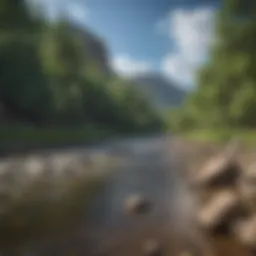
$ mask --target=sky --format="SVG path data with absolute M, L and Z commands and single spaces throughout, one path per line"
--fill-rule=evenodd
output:
M 195 73 L 208 57 L 209 48 L 214 40 L 214 20 L 216 12 L 221 0 L 33 0 L 42 2 L 50 19 L 56 19 L 61 12 L 65 12 L 68 18 L 75 22 L 90 28 L 98 35 L 102 38 L 108 47 L 111 60 L 112 67 L 122 76 L 128 77 L 148 72 L 158 72 L 163 74 L 177 85 L 187 89 L 192 88 L 196 85 Z

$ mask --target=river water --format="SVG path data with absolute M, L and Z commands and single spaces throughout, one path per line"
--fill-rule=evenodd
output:
M 182 164 L 175 152 L 171 147 L 172 138 L 168 136 L 158 136 L 149 138 L 131 139 L 119 141 L 99 147 L 95 147 L 90 150 L 116 156 L 122 159 L 114 167 L 101 192 L 95 196 L 89 209 L 88 214 L 82 222 L 72 230 L 51 241 L 47 240 L 24 252 L 24 255 L 77 255 L 100 256 L 128 256 L 145 255 L 144 251 L 145 244 L 153 240 L 159 244 L 163 255 L 178 255 L 180 251 L 186 249 L 200 255 L 204 255 L 202 251 L 208 250 L 210 245 L 198 230 L 194 221 L 194 216 L 196 208 L 196 202 L 193 196 L 189 191 L 181 174 Z M 142 215 L 135 216 L 127 213 L 124 207 L 124 202 L 127 197 L 134 194 L 141 194 L 151 203 L 152 207 L 151 211 Z
M 179 173 L 179 168 L 175 154 L 171 154 L 169 148 L 170 148 L 171 138 L 166 136 L 156 136 L 158 137 L 129 139 L 115 142 L 108 146 L 98 147 L 91 149 L 95 151 L 102 151 L 107 154 L 119 156 L 121 160 L 114 168 L 107 180 L 101 192 L 93 200 L 85 221 L 68 234 L 64 234 L 56 240 L 50 242 L 48 241 L 43 244 L 40 249 L 33 253 L 37 255 L 103 255 L 143 255 L 143 251 L 146 243 L 153 240 L 157 242 L 163 251 L 164 255 L 169 255 L 176 254 L 180 248 L 186 248 L 194 250 L 199 250 L 204 246 L 201 238 L 194 238 L 198 235 L 193 227 L 192 219 L 193 211 L 192 196 L 188 193 Z M 138 194 L 142 195 L 149 201 L 152 206 L 150 212 L 140 215 L 135 216 L 127 213 L 124 207 L 124 202 L 126 198 L 134 194 Z

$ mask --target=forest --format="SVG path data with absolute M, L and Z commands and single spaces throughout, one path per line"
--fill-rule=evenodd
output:
M 40 7 L 24 0 L 2 0 L 0 4 L 0 125 L 1 141 L 50 142 L 56 143 L 65 141 L 76 142 L 118 134 L 140 133 L 161 131 L 165 124 L 145 97 L 125 80 L 117 76 L 110 68 L 107 47 L 103 41 L 89 29 L 80 27 L 63 17 L 55 21 L 49 21 Z

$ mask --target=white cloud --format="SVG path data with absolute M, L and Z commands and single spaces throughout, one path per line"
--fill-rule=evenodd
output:
M 139 74 L 149 72 L 151 69 L 152 71 L 152 65 L 150 62 L 133 59 L 132 57 L 126 54 L 124 54 L 119 56 L 118 56 L 112 60 L 112 66 L 115 71 L 119 74 L 123 76 L 131 76 Z
M 58 19 L 59 16 L 64 14 L 64 15 L 73 20 L 77 22 L 84 23 L 87 21 L 88 15 L 88 9 L 86 5 L 80 1 L 78 0 L 29 0 L 33 3 L 35 3 L 41 5 L 45 10 L 47 15 L 50 19 L 54 20 Z
M 194 75 L 198 66 L 193 63 L 189 63 L 182 55 L 178 54 L 169 54 L 164 58 L 163 62 L 162 67 L 164 74 L 171 78 L 179 83 L 184 86 L 187 86 L 191 84 L 194 78 Z
M 46 13 L 48 17 L 48 18 L 52 19 L 56 19 L 57 18 L 59 13 L 62 11 L 62 7 L 66 5 L 66 0 L 27 0 L 29 1 L 33 4 L 35 4 L 39 9 L 41 6 Z
M 84 5 L 75 2 L 71 2 L 71 3 L 67 5 L 66 10 L 67 13 L 70 18 L 78 22 L 83 23 L 87 21 L 88 13 L 88 8 Z
M 179 9 L 172 11 L 165 21 L 168 25 L 168 34 L 170 38 L 175 44 L 177 51 L 172 53 L 168 53 L 163 60 L 162 67 L 165 74 L 170 77 L 185 85 L 192 84 L 194 80 L 195 73 L 197 69 L 203 62 L 207 58 L 207 54 L 210 46 L 214 38 L 214 19 L 215 13 L 214 9 L 209 8 L 199 8 L 192 10 L 187 10 Z

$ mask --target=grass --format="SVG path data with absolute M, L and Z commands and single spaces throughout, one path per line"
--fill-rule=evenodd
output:
M 236 129 L 230 130 L 220 130 L 216 129 L 214 130 L 195 130 L 183 133 L 184 134 L 180 134 L 186 138 L 196 141 L 205 142 L 219 143 L 220 144 L 225 143 L 229 141 L 234 138 L 241 140 L 244 145 L 251 148 L 256 148 L 256 130 L 240 130 Z

